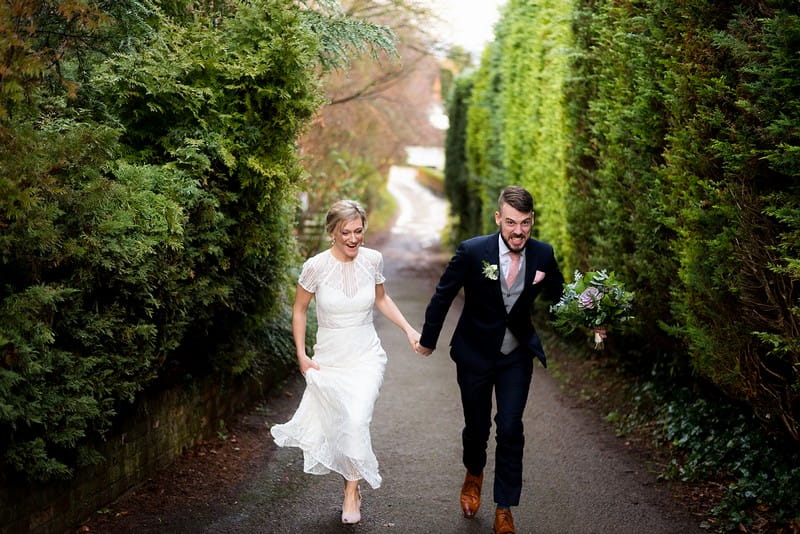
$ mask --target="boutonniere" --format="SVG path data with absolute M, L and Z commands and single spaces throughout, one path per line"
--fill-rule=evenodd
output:
M 498 264 L 489 264 L 487 261 L 483 260 L 483 275 L 487 278 L 493 280 L 498 280 Z

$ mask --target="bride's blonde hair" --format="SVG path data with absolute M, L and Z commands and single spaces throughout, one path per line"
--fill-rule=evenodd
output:
M 339 200 L 332 205 L 326 216 L 325 226 L 327 234 L 332 234 L 341 223 L 347 221 L 360 217 L 365 231 L 367 226 L 366 210 L 355 200 Z

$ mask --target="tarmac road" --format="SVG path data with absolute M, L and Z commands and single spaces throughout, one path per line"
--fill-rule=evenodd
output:
M 341 526 L 340 515 L 342 481 L 338 475 L 316 476 L 302 474 L 302 455 L 298 449 L 275 449 L 241 493 L 237 506 L 208 525 L 187 527 L 187 532 L 296 533 L 491 533 L 494 509 L 491 497 L 494 443 L 490 442 L 483 505 L 474 519 L 464 519 L 457 502 L 464 471 L 461 462 L 460 436 L 462 417 L 454 367 L 446 347 L 458 315 L 458 301 L 449 315 L 438 349 L 428 358 L 413 353 L 401 331 L 376 312 L 376 328 L 390 359 L 372 423 L 373 446 L 380 463 L 383 485 L 375 491 L 363 483 L 362 522 L 355 526 Z M 606 533 L 663 534 L 704 532 L 687 512 L 678 509 L 668 493 L 597 416 L 571 404 L 547 371 L 537 364 L 525 417 L 526 440 L 523 500 L 513 511 L 519 533 L 560 534 Z M 378 246 L 385 256 L 386 289 L 413 325 L 421 327 L 425 307 L 447 257 L 438 252 L 438 235 L 446 220 L 446 203 L 413 181 L 413 170 L 396 168 L 390 177 L 390 191 L 397 197 L 400 212 L 392 235 Z M 285 421 L 299 401 L 302 385 L 298 381 L 295 397 L 270 408 L 269 419 L 273 422 Z

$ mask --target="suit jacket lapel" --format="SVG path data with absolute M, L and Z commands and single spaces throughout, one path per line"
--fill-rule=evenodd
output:
M 500 305 L 501 309 L 505 310 L 502 293 L 502 283 L 500 279 L 503 276 L 502 269 L 500 269 L 499 253 L 499 233 L 496 233 L 489 236 L 486 245 L 483 260 L 490 264 L 498 265 L 498 279 L 494 285 L 495 287 L 493 293 Z
M 536 269 L 534 264 L 535 260 L 535 255 L 532 244 L 530 238 L 526 244 L 525 251 L 525 286 L 523 290 L 531 285 L 533 281 L 535 274 Z
M 501 275 L 499 268 L 499 234 L 495 233 L 489 237 L 486 248 L 486 255 L 484 259 L 490 264 L 494 264 L 498 265 L 498 271 Z

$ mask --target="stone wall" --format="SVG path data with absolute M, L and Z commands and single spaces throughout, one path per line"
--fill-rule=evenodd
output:
M 236 383 L 223 386 L 211 378 L 204 382 L 187 387 L 177 387 L 144 397 L 131 408 L 131 412 L 122 417 L 119 426 L 108 433 L 104 441 L 95 446 L 105 459 L 104 463 L 81 470 L 71 481 L 42 484 L 30 484 L 7 475 L 0 475 L 0 534 L 34 533 L 39 534 L 63 533 L 74 529 L 85 519 L 172 462 L 177 457 L 198 443 L 216 434 L 221 421 L 229 421 L 244 409 L 263 398 L 265 392 L 271 385 L 268 380 L 242 379 Z

